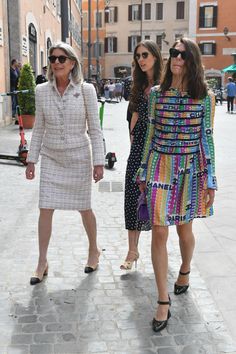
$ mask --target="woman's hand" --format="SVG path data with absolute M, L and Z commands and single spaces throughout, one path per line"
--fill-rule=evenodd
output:
M 146 183 L 147 182 L 140 182 L 139 187 L 139 189 L 141 193 L 145 192 L 146 188 L 147 188 Z
M 102 165 L 96 165 L 98 166 L 94 166 L 93 174 L 93 178 L 95 182 L 96 183 L 103 178 L 104 168 Z
M 207 189 L 205 193 L 206 203 L 206 208 L 210 208 L 213 204 L 215 196 L 215 190 L 213 189 Z
M 29 162 L 26 168 L 25 175 L 26 175 L 26 179 L 30 179 L 30 180 L 34 179 L 35 175 L 35 164 L 31 162 Z

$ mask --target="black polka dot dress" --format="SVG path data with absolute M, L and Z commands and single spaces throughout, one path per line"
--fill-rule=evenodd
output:
M 133 137 L 133 141 L 128 159 L 127 164 L 125 179 L 125 199 L 124 203 L 125 215 L 125 228 L 128 230 L 143 230 L 147 231 L 151 229 L 150 223 L 137 220 L 137 204 L 138 198 L 140 194 L 139 188 L 137 184 L 134 180 L 135 175 L 141 164 L 142 153 L 144 146 L 144 142 L 146 134 L 148 119 L 148 99 L 141 93 L 137 109 L 138 115 L 138 119 L 136 124 L 132 132 Z

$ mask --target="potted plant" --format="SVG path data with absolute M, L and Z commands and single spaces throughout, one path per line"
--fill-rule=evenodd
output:
M 31 65 L 29 63 L 25 63 L 27 64 L 24 64 L 21 70 L 18 85 L 18 90 L 29 90 L 29 92 L 23 93 L 19 93 L 18 96 L 18 102 L 20 109 L 22 117 L 23 125 L 24 128 L 28 129 L 33 128 L 34 123 L 35 119 L 35 80 L 32 69 Z

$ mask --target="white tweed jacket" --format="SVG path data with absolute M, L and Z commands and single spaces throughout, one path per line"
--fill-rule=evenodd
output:
M 55 81 L 41 84 L 36 87 L 36 117 L 31 140 L 27 161 L 37 163 L 40 152 L 44 147 L 54 150 L 63 150 L 83 147 L 92 145 L 92 153 L 93 165 L 104 165 L 104 151 L 103 138 L 99 120 L 97 99 L 96 92 L 92 84 L 83 83 L 83 93 L 81 84 L 76 84 L 71 80 L 62 97 L 58 92 Z M 89 137 L 87 133 L 88 129 Z

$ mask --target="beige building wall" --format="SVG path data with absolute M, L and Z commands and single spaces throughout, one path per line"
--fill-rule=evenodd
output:
M 24 0 L 20 0 L 20 16 L 21 20 L 20 25 L 20 31 L 21 35 L 20 39 L 21 43 L 21 60 L 23 64 L 29 62 L 32 64 L 36 75 L 41 73 L 42 66 L 47 65 L 48 47 L 53 43 L 61 39 L 61 27 L 60 12 L 56 5 L 57 1 L 48 1 L 36 0 L 32 1 Z M 35 28 L 36 43 L 30 42 L 30 32 L 33 31 L 29 28 Z
M 36 76 L 41 73 L 43 66 L 47 65 L 48 59 L 48 50 L 51 45 L 62 38 L 61 14 L 61 0 L 0 0 L 0 93 L 9 91 L 10 85 L 9 71 L 10 69 L 10 61 L 14 58 L 23 63 L 29 62 L 32 66 Z M 74 47 L 79 57 L 81 57 L 81 0 L 63 0 L 62 4 L 67 6 L 68 10 L 64 11 L 64 15 L 68 23 L 68 38 L 65 40 Z M 11 101 L 10 97 L 4 97 L 0 95 L 0 127 L 12 122 L 11 111 Z
M 10 63 L 9 65 L 8 37 L 7 14 L 7 7 L 6 0 L 1 0 L 0 3 L 0 64 L 1 62 L 0 69 L 0 127 L 7 124 L 11 121 L 11 100 L 9 96 L 1 96 L 9 90 L 9 71 Z
M 188 36 L 189 32 L 189 0 L 184 0 L 185 9 L 184 14 L 184 19 L 178 20 L 176 18 L 176 12 L 177 0 L 163 0 L 163 20 L 156 20 L 156 0 L 128 0 L 130 1 L 122 0 L 112 0 L 109 6 L 112 7 L 118 6 L 118 21 L 114 23 L 106 23 L 106 37 L 117 37 L 117 53 L 105 53 L 105 77 L 114 77 L 114 68 L 117 66 L 131 66 L 132 58 L 132 53 L 128 51 L 128 36 L 141 36 L 143 40 L 148 35 L 152 40 L 156 41 L 156 37 L 164 34 L 161 46 L 162 54 L 164 58 L 168 56 L 168 51 L 170 47 L 174 42 L 177 36 Z M 142 20 L 128 21 L 128 5 L 141 4 L 142 2 Z M 151 4 L 151 20 L 144 20 L 144 12 L 145 4 Z

